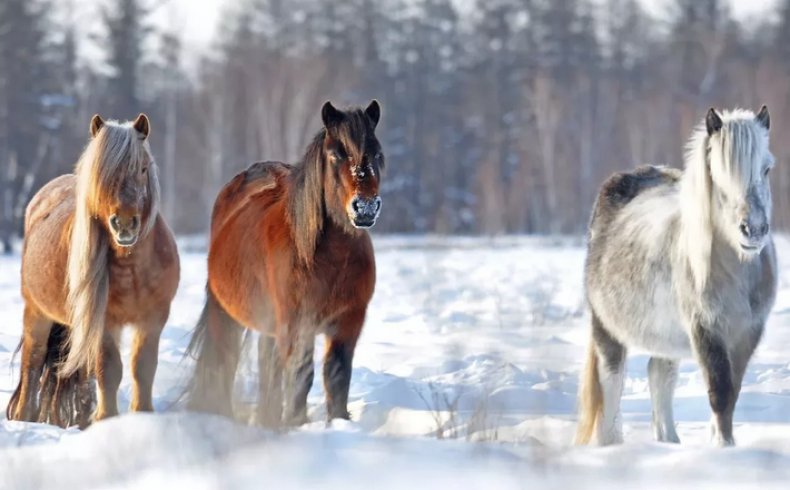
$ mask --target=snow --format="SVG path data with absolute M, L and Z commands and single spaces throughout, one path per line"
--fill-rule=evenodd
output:
M 577 448 L 572 446 L 577 379 L 588 334 L 582 290 L 583 240 L 574 238 L 555 239 L 526 237 L 488 238 L 385 237 L 376 239 L 378 286 L 355 358 L 349 407 L 353 420 L 324 423 L 323 394 L 319 375 L 309 398 L 311 424 L 287 433 L 277 433 L 216 417 L 183 412 L 177 403 L 191 366 L 181 358 L 204 299 L 205 259 L 198 242 L 182 240 L 182 280 L 162 342 L 154 392 L 157 414 L 125 414 L 82 431 L 0 419 L 0 489 L 76 488 L 181 488 L 200 489 L 281 487 L 286 488 L 407 488 L 611 488 L 613 483 L 623 488 L 786 488 L 790 478 L 790 240 L 777 237 L 781 274 L 780 292 L 764 338 L 750 366 L 735 415 L 737 448 L 719 450 L 708 443 L 709 406 L 699 371 L 693 362 L 682 364 L 674 407 L 682 445 L 659 444 L 652 441 L 645 354 L 630 357 L 623 406 L 626 444 L 608 448 Z M 22 301 L 19 292 L 19 256 L 0 257 L 0 408 L 4 408 L 17 381 L 20 360 L 11 358 L 21 334 Z M 254 386 L 254 363 L 250 359 L 241 368 L 242 386 Z M 131 397 L 128 370 L 118 396 L 124 408 Z M 322 339 L 315 350 L 318 375 Z

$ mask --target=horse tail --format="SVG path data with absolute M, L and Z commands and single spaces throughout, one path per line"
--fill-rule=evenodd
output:
M 39 422 L 57 425 L 64 428 L 76 425 L 83 429 L 89 424 L 95 400 L 95 388 L 89 377 L 87 368 L 83 368 L 69 374 L 63 374 L 62 369 L 64 361 L 69 357 L 70 349 L 69 328 L 64 325 L 55 323 L 50 331 L 41 379 L 40 392 L 40 403 Z
M 580 378 L 579 397 L 579 418 L 575 440 L 575 444 L 580 445 L 588 444 L 591 440 L 598 419 L 602 411 L 603 405 L 603 400 L 598 368 L 598 359 L 594 342 L 591 338 L 588 346 L 584 369 Z
M 207 285 L 207 297 L 205 305 L 194 331 L 185 354 L 196 361 L 194 372 L 188 391 L 187 407 L 192 410 L 233 416 L 233 387 L 237 368 L 242 349 L 242 341 L 243 327 L 230 317 L 218 302 Z
M 69 418 L 69 414 L 61 412 L 58 405 L 63 391 L 67 389 L 71 379 L 76 374 L 59 379 L 59 367 L 68 356 L 69 351 L 68 334 L 67 328 L 63 325 L 55 323 L 52 327 L 48 338 L 41 377 L 40 392 L 39 422 L 48 423 L 65 427 Z
M 84 369 L 67 376 L 62 374 L 61 367 L 69 352 L 69 330 L 65 325 L 55 323 L 50 330 L 40 377 L 38 422 L 55 424 L 64 428 L 74 425 L 79 425 L 82 429 L 89 424 L 95 398 L 94 388 L 87 375 L 87 370 Z M 10 420 L 16 409 L 21 395 L 22 379 L 12 395 L 6 410 L 6 417 Z M 21 341 L 14 354 L 18 353 L 22 345 Z
M 13 415 L 16 410 L 16 406 L 18 405 L 21 394 L 22 384 L 22 378 L 20 375 L 20 380 L 9 401 L 6 410 L 6 418 L 9 420 L 14 420 Z M 19 343 L 13 353 L 11 361 L 11 365 L 13 365 L 14 359 L 19 352 L 21 351 L 23 343 L 23 339 L 20 339 Z

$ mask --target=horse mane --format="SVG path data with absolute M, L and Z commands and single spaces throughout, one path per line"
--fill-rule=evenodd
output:
M 126 179 L 140 172 L 140 166 L 148 162 L 148 201 L 141 217 L 142 224 L 141 238 L 150 233 L 155 224 L 159 208 L 160 192 L 156 165 L 151 155 L 149 145 L 130 124 L 107 121 L 86 147 L 76 165 L 76 193 L 74 218 L 71 224 L 67 272 L 68 295 L 67 302 L 71 329 L 69 354 L 62 368 L 63 375 L 70 375 L 85 365 L 92 370 L 88 363 L 99 355 L 109 292 L 109 258 L 110 240 L 103 225 L 97 218 L 101 210 L 110 205 Z
M 292 182 L 292 191 L 289 196 L 287 211 L 299 260 L 306 265 L 311 265 L 319 237 L 323 230 L 324 220 L 326 215 L 324 197 L 324 164 L 325 156 L 323 146 L 326 136 L 326 130 L 322 129 L 308 146 L 307 150 L 301 164 L 294 166 L 291 174 Z
M 760 153 L 767 149 L 767 134 L 755 119 L 751 111 L 738 109 L 721 113 L 722 129 L 709 137 L 704 121 L 696 127 L 686 147 L 685 168 L 680 187 L 681 222 L 680 241 L 689 257 L 689 266 L 697 292 L 704 290 L 709 277 L 714 231 L 712 208 L 712 194 L 714 181 L 720 186 L 727 186 L 735 190 L 745 190 L 758 175 L 759 166 L 752 164 Z
M 323 127 L 308 146 L 301 163 L 293 167 L 292 176 L 292 191 L 289 196 L 288 215 L 299 259 L 304 264 L 309 267 L 312 263 L 317 244 L 323 229 L 325 219 L 332 214 L 331 210 L 327 210 L 324 196 L 325 158 L 324 144 L 327 137 L 337 141 L 355 162 L 360 162 L 368 138 L 374 137 L 374 130 L 368 117 L 362 109 L 356 108 L 344 112 L 344 118 L 329 132 Z M 381 162 L 379 166 L 382 171 L 385 163 Z

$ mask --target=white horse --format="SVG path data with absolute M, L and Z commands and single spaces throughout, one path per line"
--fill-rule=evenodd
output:
M 592 314 L 592 337 L 580 386 L 580 417 L 576 443 L 589 443 L 595 434 L 598 444 L 622 443 L 620 405 L 628 347 L 649 352 L 648 376 L 653 408 L 653 430 L 658 441 L 679 442 L 673 421 L 672 401 L 680 359 L 694 357 L 700 363 L 712 410 L 712 437 L 718 445 L 734 445 L 732 417 L 747 364 L 760 340 L 766 320 L 775 300 L 777 281 L 775 249 L 770 234 L 771 196 L 768 175 L 775 162 L 769 150 L 769 112 L 764 105 L 758 114 L 742 110 L 719 112 L 712 108 L 688 143 L 684 172 L 664 167 L 645 166 L 628 173 L 615 174 L 603 185 L 595 205 L 590 226 L 585 279 L 587 300 Z

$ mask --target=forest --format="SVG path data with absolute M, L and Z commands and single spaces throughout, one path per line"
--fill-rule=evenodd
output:
M 668 0 L 661 14 L 649 13 L 639 0 L 343 0 L 229 0 L 224 6 L 210 50 L 186 54 L 181 32 L 153 25 L 151 0 L 106 0 L 97 19 L 102 35 L 81 36 L 86 19 L 62 20 L 53 0 L 1 0 L 0 5 L 0 240 L 7 250 L 21 235 L 25 205 L 39 187 L 55 176 L 69 172 L 87 140 L 89 118 L 96 112 L 107 118 L 130 119 L 144 111 L 152 120 L 151 146 L 160 168 L 164 214 L 178 234 L 204 234 L 217 191 L 230 177 L 253 162 L 263 160 L 298 161 L 307 142 L 320 127 L 319 107 L 327 98 L 340 105 L 362 105 L 377 97 L 384 113 L 377 132 L 388 162 L 382 185 L 383 210 L 377 233 L 496 234 L 580 234 L 585 230 L 598 186 L 609 174 L 646 163 L 682 166 L 685 141 L 708 107 L 757 109 L 763 102 L 770 107 L 776 168 L 772 176 L 775 226 L 786 230 L 790 222 L 790 140 L 783 137 L 790 110 L 790 0 L 778 0 L 775 10 L 750 23 L 736 18 L 725 0 Z M 195 68 L 186 68 L 185 56 L 197 58 Z M 97 53 L 97 59 L 86 59 L 85 52 Z

